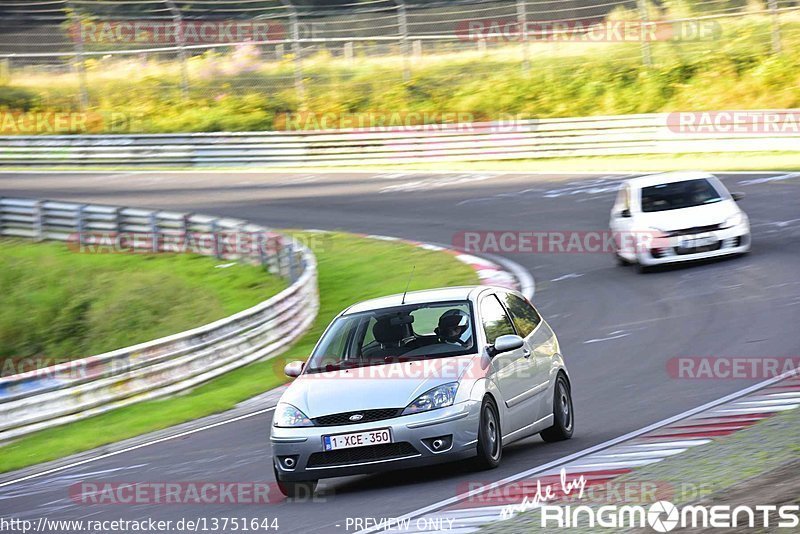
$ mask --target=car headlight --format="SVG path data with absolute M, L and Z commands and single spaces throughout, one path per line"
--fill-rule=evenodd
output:
M 451 406 L 454 402 L 459 383 L 457 382 L 452 382 L 434 388 L 422 394 L 405 408 L 401 415 L 412 414 L 440 408 Z
M 294 427 L 307 427 L 314 426 L 310 419 L 301 411 L 290 404 L 284 403 L 279 403 L 276 408 L 273 420 L 273 425 L 277 427 L 285 427 L 289 428 Z
M 725 220 L 720 227 L 725 228 L 729 228 L 740 225 L 745 221 L 744 216 L 742 212 L 738 212 Z

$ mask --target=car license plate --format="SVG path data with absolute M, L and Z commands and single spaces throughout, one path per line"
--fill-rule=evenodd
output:
M 681 248 L 688 249 L 698 248 L 703 247 L 709 246 L 714 244 L 716 240 L 713 236 L 693 236 L 682 239 L 680 244 Z
M 333 435 L 329 435 L 323 436 L 323 440 L 324 450 L 328 451 L 340 449 L 388 443 L 392 443 L 392 437 L 389 429 L 379 429 L 379 430 Z

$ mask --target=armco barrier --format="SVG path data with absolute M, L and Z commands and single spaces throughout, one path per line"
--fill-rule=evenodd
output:
M 374 130 L 353 130 L 131 135 L 19 136 L 0 137 L 0 165 L 29 166 L 275 166 L 343 166 L 408 163 L 591 156 L 758 151 L 800 151 L 800 134 L 797 130 L 753 131 L 733 114 L 717 114 L 712 117 L 718 123 L 698 128 L 698 132 L 678 131 L 676 114 L 658 114 L 514 121 Z M 765 113 L 798 116 L 798 110 L 769 110 Z
M 34 371 L 0 378 L 0 441 L 104 412 L 108 410 L 187 389 L 235 368 L 257 360 L 278 355 L 311 326 L 319 307 L 316 260 L 308 249 L 291 238 L 242 221 L 179 213 L 21 199 L 0 198 L 0 235 L 62 240 L 94 232 L 108 232 L 167 236 L 187 233 L 209 236 L 212 244 L 222 242 L 225 230 L 269 237 L 272 241 L 268 249 L 262 240 L 253 252 L 243 248 L 232 251 L 224 247 L 212 247 L 212 251 L 221 258 L 260 262 L 269 270 L 291 281 L 291 285 L 280 293 L 249 309 L 207 325 L 164 338 Z M 159 246 L 160 240 L 145 239 L 139 243 L 148 247 Z

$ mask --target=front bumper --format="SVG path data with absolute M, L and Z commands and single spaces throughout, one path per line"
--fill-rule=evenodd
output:
M 682 249 L 681 244 L 683 239 L 698 236 L 687 236 L 660 238 L 654 243 L 652 247 L 638 253 L 637 260 L 641 265 L 650 266 L 680 262 L 706 259 L 728 255 L 745 253 L 750 250 L 751 242 L 750 231 L 748 223 L 730 228 L 719 230 L 700 235 L 714 241 L 711 245 L 697 249 Z
M 297 428 L 284 428 L 272 427 L 270 439 L 273 457 L 280 479 L 286 481 L 308 480 L 369 473 L 387 470 L 415 467 L 467 458 L 476 454 L 477 436 L 480 413 L 480 402 L 466 401 L 453 406 L 422 413 L 359 424 Z M 323 436 L 328 435 L 383 429 L 390 429 L 393 443 L 389 446 L 373 446 L 325 452 L 323 448 Z M 451 435 L 451 445 L 435 453 L 425 440 Z M 288 468 L 283 462 L 286 457 L 291 457 L 295 466 Z

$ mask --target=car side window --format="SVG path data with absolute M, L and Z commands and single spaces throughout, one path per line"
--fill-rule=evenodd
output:
M 518 333 L 522 338 L 526 337 L 540 324 L 541 318 L 537 311 L 524 299 L 514 294 L 508 293 L 503 293 L 501 297 L 509 313 Z
M 481 300 L 481 314 L 482 322 L 488 344 L 494 344 L 495 340 L 500 336 L 516 333 L 511 321 L 502 305 L 495 295 L 491 295 Z

